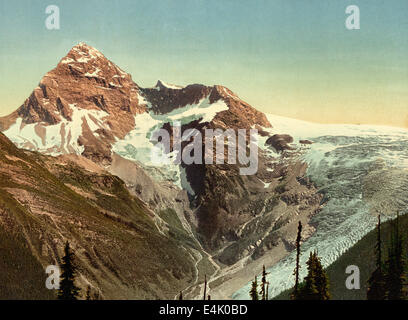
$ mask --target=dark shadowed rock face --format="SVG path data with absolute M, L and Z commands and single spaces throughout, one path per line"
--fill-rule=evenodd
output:
M 293 150 L 293 149 L 289 144 L 293 142 L 293 137 L 287 134 L 276 134 L 271 137 L 267 139 L 266 144 L 271 146 L 274 148 L 279 152 L 281 152 L 285 150 Z
M 185 106 L 199 103 L 203 99 L 209 96 L 212 88 L 198 84 L 189 85 L 185 87 L 179 87 L 166 84 L 159 80 L 154 88 L 147 88 L 143 89 L 143 93 L 149 102 L 154 113 L 159 114 L 164 114 Z
M 189 85 L 185 87 L 180 87 L 173 85 L 165 84 L 159 80 L 155 88 L 147 88 L 141 89 L 143 95 L 149 103 L 150 110 L 157 114 L 162 114 L 169 113 L 190 105 L 201 103 L 205 103 L 212 104 L 218 101 L 223 101 L 229 109 L 217 114 L 210 124 L 214 127 L 224 129 L 228 128 L 239 129 L 246 129 L 255 126 L 261 131 L 261 127 L 270 128 L 271 125 L 264 114 L 243 101 L 230 90 L 227 88 L 219 85 L 209 86 L 198 84 Z

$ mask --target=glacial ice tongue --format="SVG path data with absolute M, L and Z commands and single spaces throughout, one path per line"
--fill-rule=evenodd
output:
M 326 267 L 336 260 L 343 252 L 352 246 L 366 234 L 376 226 L 376 216 L 373 212 L 373 205 L 367 198 L 367 184 L 371 181 L 381 181 L 382 185 L 377 188 L 381 192 L 384 210 L 388 204 L 387 199 L 391 197 L 402 215 L 406 212 L 408 205 L 408 133 L 407 129 L 381 126 L 357 125 L 333 125 L 317 124 L 268 114 L 268 119 L 273 125 L 272 133 L 287 133 L 294 137 L 295 143 L 302 139 L 309 139 L 313 142 L 300 157 L 308 164 L 307 174 L 310 178 L 325 195 L 326 202 L 321 211 L 311 219 L 311 223 L 316 225 L 316 232 L 302 244 L 301 265 L 305 266 L 309 251 L 317 250 L 322 259 L 322 263 Z M 270 289 L 269 296 L 274 297 L 284 290 L 293 287 L 294 281 L 293 272 L 295 265 L 295 253 L 293 252 L 266 271 L 269 272 Z M 249 299 L 250 282 L 232 295 L 234 299 Z M 381 178 L 382 174 L 394 172 L 393 179 L 389 182 Z M 307 271 L 304 266 L 301 270 L 301 279 L 305 276 Z

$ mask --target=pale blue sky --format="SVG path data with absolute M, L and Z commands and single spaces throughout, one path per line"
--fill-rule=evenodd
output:
M 158 79 L 177 84 L 201 83 L 225 85 L 260 110 L 319 122 L 383 123 L 408 126 L 408 1 L 404 0 L 224 0 L 164 0 L 160 1 L 48 0 L 0 1 L 0 116 L 16 109 L 30 93 L 45 73 L 54 67 L 73 45 L 82 41 L 94 46 L 123 69 L 132 74 L 134 81 L 142 86 L 153 86 Z M 51 4 L 59 5 L 61 12 L 61 30 L 51 32 L 45 28 L 45 8 Z M 350 31 L 345 28 L 345 7 L 352 4 L 359 5 L 361 13 L 361 30 Z

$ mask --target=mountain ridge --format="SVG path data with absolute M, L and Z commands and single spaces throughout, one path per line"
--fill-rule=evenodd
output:
M 123 71 L 96 49 L 81 42 L 71 49 L 65 57 L 61 59 L 56 67 L 45 75 L 26 101 L 16 111 L 5 117 L 0 117 L 0 130 L 6 133 L 13 127 L 9 136 L 18 146 L 28 149 L 50 154 L 73 153 L 81 154 L 98 162 L 106 164 L 111 161 L 111 148 L 116 139 L 122 140 L 135 126 L 135 116 L 149 111 L 158 114 L 163 114 L 188 105 L 196 104 L 208 97 L 210 104 L 223 99 L 229 107 L 227 118 L 232 118 L 230 122 L 239 120 L 242 128 L 257 124 L 271 127 L 265 116 L 241 100 L 227 88 L 220 86 L 207 86 L 196 84 L 183 87 L 166 85 L 160 80 L 155 88 L 140 88 L 132 79 L 131 75 Z M 53 141 L 47 138 L 47 132 L 53 126 L 51 134 L 59 137 Z M 37 142 L 33 143 L 34 138 Z

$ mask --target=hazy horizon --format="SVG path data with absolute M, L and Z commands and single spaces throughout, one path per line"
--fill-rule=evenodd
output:
M 20 106 L 47 72 L 54 68 L 75 44 L 82 41 L 96 48 L 125 71 L 131 74 L 134 81 L 142 87 L 153 87 L 158 79 L 171 83 L 183 85 L 198 83 L 209 85 L 219 84 L 226 86 L 254 107 L 264 112 L 320 123 L 353 123 L 386 125 L 408 127 L 408 62 L 405 56 L 408 51 L 408 2 L 401 0 L 386 2 L 378 0 L 340 1 L 327 3 L 321 0 L 304 1 L 294 0 L 256 1 L 252 5 L 245 1 L 183 1 L 165 0 L 160 2 L 140 1 L 53 1 L 61 9 L 61 29 L 52 31 L 45 29 L 45 8 L 51 3 L 42 0 L 34 2 L 26 0 L 1 4 L 0 24 L 2 41 L 0 52 L 0 117 L 9 114 Z M 361 29 L 350 31 L 344 27 L 346 6 L 352 4 L 359 5 L 361 13 Z

